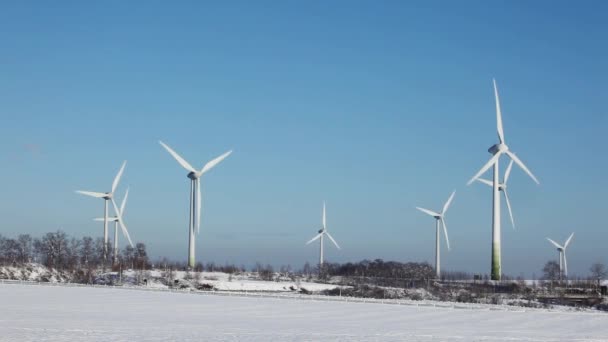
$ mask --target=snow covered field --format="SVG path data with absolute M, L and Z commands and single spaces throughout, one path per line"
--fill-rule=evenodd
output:
M 307 301 L 283 299 L 230 297 L 118 289 L 0 284 L 0 341 L 359 341 L 578 341 L 608 341 L 608 314 L 600 313 L 553 312 L 539 310 L 516 312 L 511 311 L 467 310 L 360 303 Z

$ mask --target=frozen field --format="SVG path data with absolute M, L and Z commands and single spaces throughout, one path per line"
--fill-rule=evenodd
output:
M 520 312 L 437 308 L 359 303 L 306 301 L 291 299 L 245 298 L 115 289 L 10 285 L 0 285 L 0 341 L 361 341 L 608 341 L 608 314 L 598 313 L 552 312 L 537 310 Z

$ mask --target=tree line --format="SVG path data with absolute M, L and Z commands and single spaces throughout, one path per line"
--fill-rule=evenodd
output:
M 63 231 L 59 231 L 47 233 L 40 237 L 33 237 L 28 234 L 20 234 L 15 238 L 11 238 L 0 235 L 0 265 L 7 266 L 16 266 L 34 262 L 56 270 L 73 272 L 79 270 L 118 267 L 137 269 L 149 268 L 149 260 L 146 250 L 146 245 L 140 242 L 133 247 L 128 245 L 120 251 L 117 262 L 113 264 L 111 256 L 112 247 L 111 242 L 104 246 L 103 238 L 94 238 L 87 236 L 81 238 L 71 237 Z M 104 258 L 107 253 L 108 257 Z

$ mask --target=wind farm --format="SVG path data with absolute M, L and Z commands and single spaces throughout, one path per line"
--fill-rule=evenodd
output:
M 2 185 L 0 236 L 0 341 L 368 341 L 605 342 L 608 305 L 608 228 L 603 218 L 608 161 L 603 152 L 608 122 L 604 76 L 607 71 L 608 2 L 565 3 L 459 2 L 268 2 L 106 2 L 5 2 L 0 8 L 0 29 L 3 51 L 0 61 L 0 178 Z

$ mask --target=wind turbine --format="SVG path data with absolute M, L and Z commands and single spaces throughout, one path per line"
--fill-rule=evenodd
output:
M 160 141 L 159 142 L 173 157 L 181 166 L 189 172 L 187 176 L 191 181 L 190 198 L 189 240 L 188 257 L 188 265 L 191 269 L 195 267 L 195 235 L 194 228 L 197 227 L 197 232 L 200 233 L 201 199 L 201 190 L 200 179 L 202 175 L 210 170 L 231 154 L 232 150 L 225 153 L 206 163 L 203 168 L 199 171 L 195 169 L 185 160 L 167 145 Z
M 469 181 L 468 186 L 476 180 L 491 167 L 493 167 L 493 180 L 492 184 L 493 190 L 492 238 L 492 248 L 491 277 L 492 280 L 501 280 L 501 226 L 500 221 L 499 168 L 499 159 L 504 153 L 532 178 L 533 181 L 539 184 L 538 180 L 519 158 L 512 152 L 506 144 L 504 135 L 501 111 L 496 81 L 493 80 L 496 105 L 497 127 L 499 142 L 487 150 L 493 155 L 490 159 Z
M 125 195 L 121 203 L 120 210 L 119 214 L 117 211 L 116 216 L 107 218 L 109 222 L 114 222 L 114 238 L 113 263 L 115 264 L 117 260 L 118 254 L 118 222 L 122 221 L 127 200 L 129 192 L 129 188 L 127 188 Z M 127 239 L 132 248 L 133 244 L 128 232 L 125 226 L 122 230 L 123 234 Z M 94 221 L 104 221 L 104 218 L 95 218 Z
M 573 237 L 574 233 L 572 233 L 566 241 L 563 246 L 561 245 L 549 238 L 546 239 L 551 243 L 557 248 L 559 255 L 560 279 L 561 280 L 562 279 L 562 275 L 567 278 L 567 263 L 566 254 L 565 252 L 570 242 Z
M 322 223 L 322 228 L 318 231 L 318 235 L 317 235 L 305 244 L 307 245 L 313 242 L 318 239 L 320 239 L 320 248 L 319 267 L 321 270 L 324 260 L 323 261 L 324 246 L 324 236 L 326 235 L 333 243 L 339 250 L 340 248 L 337 243 L 327 230 L 326 223 L 326 209 L 325 202 L 323 202 Z
M 507 191 L 507 184 L 512 168 L 514 162 L 515 161 L 511 160 L 506 170 L 503 180 L 503 182 L 498 184 L 499 191 L 500 191 L 504 194 L 505 200 L 509 214 L 513 229 L 515 229 L 515 225 L 513 216 L 512 209 Z M 486 180 L 488 179 L 479 178 L 476 180 L 492 187 L 493 185 L 492 181 Z
M 77 190 L 76 192 L 87 196 L 104 199 L 104 260 L 108 259 L 107 258 L 108 232 L 108 201 L 112 201 L 111 202 L 115 210 L 120 217 L 118 208 L 113 198 L 114 193 L 117 187 L 126 165 L 126 161 L 124 161 L 112 184 L 111 191 L 105 193 L 86 191 Z M 127 229 L 121 219 L 119 222 L 124 232 Z
M 446 243 L 448 250 L 450 250 L 449 237 L 448 239 L 447 227 L 445 221 L 445 214 L 451 203 L 455 194 L 454 190 L 443 207 L 441 213 L 439 213 L 420 207 L 415 208 L 435 218 L 436 220 L 436 248 L 435 263 L 436 277 L 440 279 L 440 222 L 443 227 Z

